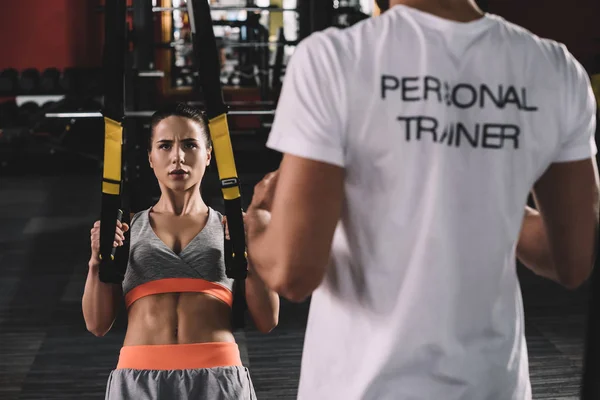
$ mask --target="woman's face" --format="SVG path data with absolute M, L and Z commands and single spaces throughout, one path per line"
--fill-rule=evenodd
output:
M 211 159 L 211 149 L 207 149 L 202 126 L 198 123 L 190 119 L 176 116 L 171 116 L 158 123 L 155 128 L 152 139 L 152 146 L 149 152 L 149 162 L 161 186 L 177 191 L 185 191 L 199 184 Z

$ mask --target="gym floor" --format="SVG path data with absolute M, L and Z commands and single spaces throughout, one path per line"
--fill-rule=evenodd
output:
M 62 175 L 58 176 L 32 177 L 28 176 L 0 177 L 0 399 L 103 399 L 107 376 L 115 366 L 125 331 L 123 313 L 107 337 L 97 338 L 86 331 L 81 312 L 81 302 L 89 253 L 89 231 L 100 209 L 97 175 Z M 527 320 L 526 327 L 530 361 L 530 369 L 535 399 L 577 399 L 580 385 L 586 306 L 587 288 L 570 293 L 525 271 L 520 270 Z M 249 367 L 259 399 L 294 399 L 298 383 L 301 355 L 308 305 L 283 302 L 279 327 L 269 335 L 262 335 L 250 327 L 237 335 L 245 364 Z M 256 177 L 240 178 L 249 185 L 244 188 L 246 200 Z

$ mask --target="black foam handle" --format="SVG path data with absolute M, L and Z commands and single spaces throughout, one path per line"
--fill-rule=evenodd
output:
M 245 323 L 247 307 L 245 285 L 246 281 L 242 279 L 238 280 L 235 280 L 233 293 L 234 297 L 233 302 L 231 318 L 232 328 L 235 330 L 239 330 L 245 328 Z
M 243 219 L 241 198 L 230 200 L 225 200 L 225 214 L 227 219 L 231 241 L 226 241 L 225 253 L 226 275 L 232 279 L 246 279 L 247 275 L 247 268 L 246 247 L 244 225 Z
M 99 278 L 104 283 L 111 283 L 118 284 L 123 282 L 124 274 L 115 262 L 115 257 L 117 248 L 113 246 L 116 227 L 116 221 L 113 216 L 112 218 L 104 218 L 101 222 L 101 246 L 106 246 L 110 243 L 111 248 L 110 253 L 106 251 L 101 251 L 101 262 L 99 272 Z M 116 216 L 118 221 L 122 221 L 123 217 L 123 212 L 121 209 L 117 209 L 117 214 Z M 103 224 L 105 227 L 104 232 L 102 228 Z M 104 255 L 109 253 L 108 258 Z M 107 209 L 103 208 L 103 213 Z M 108 225 L 109 229 L 105 229 Z
M 123 212 L 120 208 L 117 212 L 117 220 L 120 222 L 124 221 L 123 220 Z M 116 254 L 117 248 L 118 247 L 113 247 L 111 253 L 111 258 L 114 260 Z
M 598 254 L 600 247 L 599 239 L 600 235 L 597 229 L 596 236 L 596 243 L 594 269 L 590 279 L 589 298 L 586 339 L 583 366 L 581 393 L 581 400 L 595 400 L 600 399 L 600 363 L 600 258 Z

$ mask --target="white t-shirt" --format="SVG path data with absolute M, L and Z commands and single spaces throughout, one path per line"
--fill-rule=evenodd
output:
M 551 163 L 585 159 L 597 154 L 594 141 L 596 105 L 586 72 L 563 45 L 539 37 L 492 14 L 472 23 L 457 23 L 399 5 L 379 17 L 366 20 L 346 30 L 328 29 L 301 42 L 289 65 L 268 146 L 278 151 L 343 167 L 346 173 L 344 210 L 332 245 L 332 261 L 324 281 L 313 295 L 306 334 L 299 391 L 299 399 L 504 400 L 531 399 L 522 299 L 516 271 L 515 253 L 526 201 L 533 184 Z

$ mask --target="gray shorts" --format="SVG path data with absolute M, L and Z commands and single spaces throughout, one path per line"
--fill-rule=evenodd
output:
M 122 348 L 118 367 L 109 376 L 105 400 L 182 400 L 191 399 L 214 400 L 257 400 L 248 369 L 239 362 L 239 351 L 236 344 L 201 344 L 197 345 L 135 346 Z
M 120 369 L 113 371 L 109 378 L 106 394 L 106 400 L 182 400 L 191 399 L 214 400 L 257 400 L 248 370 L 244 367 L 218 367 L 220 368 L 185 370 L 174 370 L 170 371 L 158 370 L 142 370 Z

